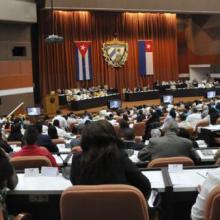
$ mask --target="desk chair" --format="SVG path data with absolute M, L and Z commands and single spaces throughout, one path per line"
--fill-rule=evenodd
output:
M 220 158 L 218 157 L 219 155 L 219 151 L 214 157 L 214 159 L 217 159 L 215 163 L 215 165 L 220 165 Z
M 219 213 L 220 207 L 220 186 L 218 186 L 214 188 L 209 195 L 206 202 L 204 214 L 205 214 L 204 220 L 219 220 L 220 218 L 220 211 Z
M 219 125 L 220 123 L 220 116 L 218 119 L 217 117 L 216 124 L 217 125 Z
M 209 125 L 209 123 L 210 125 L 209 120 L 205 119 L 200 119 L 202 120 L 198 121 L 196 125 L 194 130 L 196 135 L 198 132 L 198 128 L 201 127 L 205 127 Z
M 167 167 L 169 163 L 170 164 L 183 164 L 183 166 L 194 166 L 194 164 L 193 160 L 188 157 L 182 156 L 177 156 L 179 157 L 174 157 L 158 158 L 153 160 L 148 164 L 148 168 L 157 167 Z
M 136 123 L 135 123 L 133 127 L 135 136 L 144 136 L 145 130 L 145 122 L 138 122 Z
M 190 137 L 193 137 L 194 133 L 194 131 L 192 127 L 188 127 L 184 129 L 189 133 Z
M 32 220 L 32 218 L 30 214 L 26 213 L 21 213 L 12 218 L 12 220 Z M 0 220 L 4 220 L 3 212 L 1 210 L 0 215 Z
M 17 215 L 11 220 L 32 220 L 33 219 L 31 215 L 27 213 L 21 213 Z
M 7 141 L 8 145 L 14 145 L 21 146 L 22 144 L 22 142 L 20 141 L 8 141 L 8 143 Z
M 3 212 L 1 210 L 0 215 L 0 220 L 4 220 Z
M 74 186 L 68 188 L 62 193 L 60 202 L 61 220 L 114 220 L 124 220 L 122 219 L 131 220 L 149 220 L 148 213 L 147 205 L 144 197 L 142 193 L 136 188 L 132 186 L 126 185 L 80 185 Z
M 47 157 L 43 156 L 17 156 L 19 157 L 15 157 L 11 158 L 11 162 L 15 169 L 16 170 L 24 170 L 26 168 L 41 168 L 43 166 L 52 166 L 51 162 L 50 161 Z

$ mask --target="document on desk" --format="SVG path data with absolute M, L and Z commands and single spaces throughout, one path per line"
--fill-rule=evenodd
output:
M 164 191 L 165 187 L 165 185 L 163 179 L 162 172 L 160 171 L 142 171 L 142 174 L 148 178 L 151 184 L 151 187 L 154 188 L 155 188 L 161 191 Z
M 169 173 L 171 181 L 173 185 L 173 190 L 176 191 L 196 191 L 198 186 L 198 185 L 202 185 L 203 181 L 204 182 L 207 169 L 186 169 L 181 172 L 177 173 Z
M 134 151 L 133 155 L 129 157 L 132 162 L 135 163 L 141 162 L 140 161 L 137 156 L 138 155 L 138 151 Z
M 220 125 L 210 125 L 206 127 L 203 127 L 203 129 L 206 129 L 211 131 L 215 131 L 220 130 Z
M 183 175 L 183 172 L 179 172 L 181 173 L 170 173 L 170 176 L 173 176 L 171 177 L 172 183 L 175 187 L 176 186 L 190 186 L 192 184 L 188 176 Z
M 28 194 L 26 195 L 35 194 L 39 194 L 39 193 L 48 195 L 51 194 L 58 194 L 60 195 L 67 187 L 72 186 L 71 182 L 70 181 L 66 179 L 60 174 L 57 176 L 44 176 L 40 175 L 35 177 L 25 177 L 24 174 L 18 174 L 18 178 L 19 180 L 17 185 L 15 189 L 11 191 L 7 192 L 10 194 L 21 194 L 23 195 Z
M 57 146 L 59 150 L 60 153 L 67 153 L 71 152 L 71 148 L 66 148 L 65 144 L 57 144 Z

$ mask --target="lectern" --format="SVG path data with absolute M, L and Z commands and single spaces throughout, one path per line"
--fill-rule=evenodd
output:
M 44 108 L 45 114 L 52 115 L 56 114 L 56 112 L 59 108 L 59 104 L 58 95 L 56 94 L 49 94 L 45 96 L 44 99 Z

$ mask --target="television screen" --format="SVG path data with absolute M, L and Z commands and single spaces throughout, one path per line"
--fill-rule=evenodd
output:
M 216 91 L 207 91 L 207 98 L 214 98 L 216 95 Z
M 108 108 L 111 109 L 117 109 L 121 107 L 121 101 L 119 100 L 109 100 L 108 103 Z
M 173 96 L 171 95 L 164 95 L 162 98 L 162 102 L 166 104 L 172 104 L 173 102 Z
M 36 116 L 41 115 L 41 111 L 40 107 L 29 107 L 28 106 L 27 111 L 28 116 Z

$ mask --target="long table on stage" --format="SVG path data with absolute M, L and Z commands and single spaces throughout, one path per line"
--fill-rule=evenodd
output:
M 210 88 L 208 89 L 204 88 L 200 88 L 182 89 L 177 89 L 175 90 L 167 89 L 163 91 L 156 90 L 152 90 L 140 92 L 125 93 L 125 101 L 136 101 L 147 100 L 156 99 L 160 99 L 161 95 L 172 95 L 175 97 L 188 97 L 205 96 L 208 90 L 209 91 L 216 91 L 216 95 L 220 95 L 220 89 L 219 87 L 217 88 Z
M 118 93 L 114 94 L 111 94 L 107 96 L 91 98 L 92 99 L 87 99 L 75 101 L 71 101 L 70 104 L 71 111 L 72 110 L 82 110 L 84 109 L 96 107 L 103 106 L 107 105 L 107 102 L 110 100 L 116 99 L 120 99 L 120 94 Z

